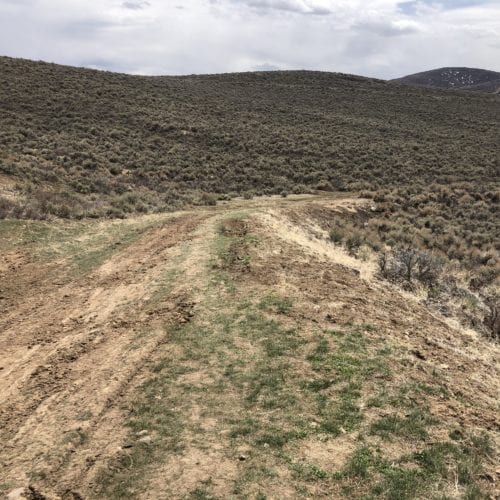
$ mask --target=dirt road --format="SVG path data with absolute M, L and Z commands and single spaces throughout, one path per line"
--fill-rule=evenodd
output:
M 322 221 L 309 219 L 303 209 L 314 203 L 332 216 L 361 208 L 366 202 L 358 199 L 300 197 L 234 201 L 217 207 L 117 221 L 59 222 L 5 222 L 1 229 L 0 294 L 0 493 L 10 498 L 263 498 L 329 497 L 341 494 L 342 480 L 336 485 L 331 475 L 345 467 L 363 430 L 391 458 L 420 449 L 424 443 L 443 439 L 452 431 L 497 433 L 498 348 L 469 333 L 453 329 L 422 306 L 374 277 L 374 263 L 356 260 L 327 241 Z M 339 431 L 327 431 L 313 396 L 298 396 L 324 368 L 311 358 L 326 329 L 363 331 L 368 343 L 363 353 L 348 354 L 373 361 L 383 347 L 391 350 L 393 375 L 376 375 L 381 383 L 357 388 L 356 405 L 364 423 L 349 426 L 353 417 L 338 425 Z M 410 410 L 368 404 L 382 389 L 399 393 L 404 385 L 435 420 L 422 443 L 400 436 L 385 448 L 371 426 L 377 419 Z M 262 365 L 266 355 L 272 363 L 287 360 L 287 382 L 271 381 Z M 477 483 L 487 491 L 495 491 L 498 478 L 488 455 Z M 438 491 L 463 493 L 471 485 L 457 485 L 445 475 Z M 252 389 L 262 392 L 267 384 L 278 384 L 273 390 L 280 401 L 261 401 Z M 269 436 L 278 425 L 290 430 L 285 442 L 275 446 Z M 299 413 L 283 406 L 287 397 L 302 401 Z M 349 485 L 361 494 L 367 488 L 349 480 Z M 267 345 L 274 334 L 286 344 Z M 312 468 L 308 476 L 296 463 Z M 415 391 L 417 385 L 433 389 Z

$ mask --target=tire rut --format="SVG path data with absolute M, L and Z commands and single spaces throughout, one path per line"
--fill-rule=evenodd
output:
M 180 243 L 189 239 L 205 216 L 186 216 L 148 232 L 127 251 L 117 255 L 82 281 L 68 285 L 63 291 L 72 293 L 72 303 L 61 306 L 57 301 L 62 292 L 58 289 L 46 297 L 44 312 L 52 310 L 52 314 L 38 318 L 36 311 L 2 336 L 2 343 L 8 345 L 17 332 L 21 334 L 9 351 L 25 351 L 12 356 L 8 372 L 0 373 L 6 382 L 12 373 L 22 373 L 21 380 L 7 394 L 0 406 L 0 424 L 4 446 L 0 456 L 1 477 L 25 485 L 41 474 L 46 478 L 35 482 L 55 485 L 62 470 L 74 467 L 81 447 L 92 441 L 92 437 L 106 419 L 121 428 L 116 416 L 108 420 L 109 412 L 120 413 L 115 410 L 134 384 L 145 362 L 165 340 L 164 325 L 186 319 L 185 304 L 190 301 L 177 286 L 161 304 L 149 304 L 151 287 L 182 253 Z M 49 344 L 32 346 L 35 329 L 52 337 Z M 128 299 L 123 283 L 136 286 L 132 304 Z M 104 303 L 92 297 L 96 287 L 104 292 Z M 93 416 L 80 422 L 78 415 L 87 411 Z M 74 440 L 73 436 L 82 435 L 81 443 Z M 82 463 L 87 464 L 93 461 L 86 456 Z M 114 298 L 118 298 L 112 308 L 109 304 Z M 119 297 L 112 297 L 115 290 Z

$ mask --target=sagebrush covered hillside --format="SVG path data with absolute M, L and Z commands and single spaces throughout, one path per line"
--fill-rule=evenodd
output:
M 375 246 L 409 244 L 429 250 L 448 259 L 460 261 L 482 276 L 481 282 L 491 283 L 498 276 L 500 243 L 499 212 L 499 135 L 500 98 L 494 95 L 469 94 L 408 87 L 355 76 L 315 72 L 270 72 L 184 77 L 146 77 L 117 74 L 0 57 L 0 217 L 41 219 L 49 217 L 123 217 L 131 213 L 159 212 L 196 204 L 209 205 L 230 197 L 327 191 L 355 191 L 374 199 L 376 208 L 358 240 Z
M 31 217 L 40 211 L 63 216 L 120 215 L 129 212 L 160 210 L 190 202 L 210 203 L 213 199 L 205 194 L 258 194 L 320 190 L 348 190 L 472 182 L 478 188 L 494 181 L 498 167 L 498 121 L 500 102 L 497 96 L 477 95 L 466 96 L 397 86 L 385 82 L 339 74 L 311 72 L 281 72 L 179 77 L 149 77 L 131 76 L 0 57 L 0 169 L 30 201 Z

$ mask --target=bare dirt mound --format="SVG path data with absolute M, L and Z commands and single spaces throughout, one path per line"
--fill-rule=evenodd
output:
M 355 211 L 364 200 L 298 197 L 289 199 L 241 201 L 205 210 L 119 221 L 47 224 L 18 222 L 5 227 L 1 261 L 0 374 L 0 492 L 15 498 L 337 498 L 341 497 L 414 498 L 433 496 L 482 498 L 499 494 L 495 457 L 498 440 L 499 348 L 475 335 L 453 327 L 393 286 L 376 280 L 370 261 L 360 261 L 328 242 L 314 217 L 318 210 Z

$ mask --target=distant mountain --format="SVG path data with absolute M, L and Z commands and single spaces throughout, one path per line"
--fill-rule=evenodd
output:
M 409 85 L 431 87 L 443 89 L 456 89 L 460 90 L 493 93 L 500 93 L 500 73 L 493 71 L 462 67 L 446 67 L 429 71 L 414 74 L 392 80 L 391 81 Z

